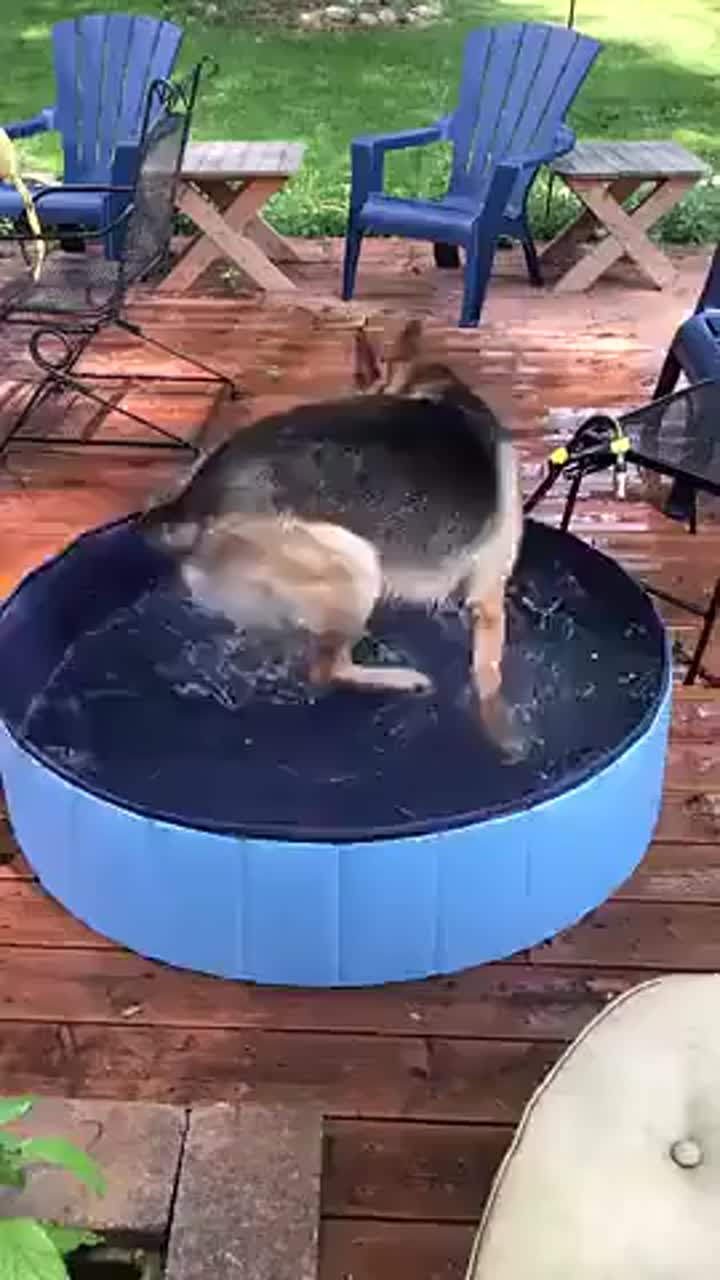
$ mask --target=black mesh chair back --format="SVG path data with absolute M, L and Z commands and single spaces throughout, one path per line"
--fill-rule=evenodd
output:
M 710 493 L 720 493 L 720 383 L 709 380 L 692 385 L 664 398 L 651 401 L 640 408 L 623 415 L 622 422 L 634 452 L 641 455 L 646 465 L 656 465 L 664 474 L 685 479 Z
M 191 441 L 177 435 L 94 389 L 91 383 L 119 375 L 78 370 L 79 361 L 96 334 L 108 324 L 187 363 L 195 374 L 132 374 L 130 381 L 217 382 L 236 395 L 233 380 L 188 354 L 177 351 L 147 333 L 123 313 L 127 291 L 160 270 L 168 258 L 174 223 L 176 191 L 203 64 L 199 64 L 183 82 L 156 81 L 149 91 L 139 149 L 132 148 L 126 185 L 72 186 L 73 193 L 105 193 L 109 219 L 99 231 L 83 231 L 79 246 L 65 231 L 44 227 L 43 240 L 48 251 L 37 281 L 33 276 L 35 238 L 25 230 L 7 239 L 20 243 L 17 271 L 0 289 L 0 321 L 30 325 L 29 352 L 44 376 L 26 402 L 21 413 L 0 438 L 0 455 L 13 441 L 24 444 L 58 444 L 52 433 L 37 434 L 28 429 L 30 415 L 54 392 L 67 392 L 91 402 L 94 408 L 119 414 L 150 431 L 147 439 L 96 436 L 96 425 L 76 439 L 63 435 L 63 444 L 181 449 L 196 455 L 199 448 Z M 41 223 L 49 224 L 54 188 L 41 188 L 32 194 Z M 101 421 L 96 411 L 91 423 Z M 44 203 L 49 217 L 43 219 Z
M 123 293 L 134 283 L 151 275 L 165 265 L 173 232 L 177 183 L 189 128 L 196 89 L 192 86 L 190 102 L 172 101 L 163 102 L 160 112 L 148 125 L 142 144 L 133 201 L 127 221 L 121 252 L 119 287 Z M 156 90 L 159 94 L 165 87 L 161 84 Z M 154 105 L 151 97 L 149 108 Z
M 107 192 L 108 222 L 99 232 L 85 235 L 85 253 L 69 252 L 50 232 L 47 242 L 47 254 L 38 281 L 32 280 L 31 240 L 23 240 L 25 265 L 19 263 L 19 277 L 9 281 L 0 295 L 0 311 L 9 319 L 16 313 L 91 317 L 118 312 L 128 288 L 156 272 L 166 260 L 173 230 L 176 187 L 197 91 L 199 66 L 187 80 L 178 85 L 158 80 L 150 87 L 136 172 L 127 188 L 101 188 Z M 43 205 L 52 199 L 53 188 L 47 186 L 34 193 L 36 211 L 43 224 Z M 79 193 L 90 190 L 89 186 L 73 188 Z

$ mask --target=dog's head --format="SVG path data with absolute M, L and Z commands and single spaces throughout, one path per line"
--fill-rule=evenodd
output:
M 440 362 L 430 359 L 424 349 L 424 336 L 420 320 L 412 319 L 406 323 L 384 354 L 376 351 L 364 326 L 355 331 L 354 370 L 355 387 L 360 394 L 388 395 L 416 399 L 439 400 L 461 387 L 460 381 L 447 366 Z

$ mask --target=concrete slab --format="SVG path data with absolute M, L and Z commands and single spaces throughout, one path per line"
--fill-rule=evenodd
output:
M 60 1221 L 67 1225 L 88 1226 L 101 1232 L 118 1232 L 141 1236 L 165 1236 L 187 1120 L 185 1108 L 166 1105 L 39 1098 L 28 1116 L 13 1128 L 25 1136 L 63 1136 L 85 1150 L 99 1164 L 107 1185 L 106 1196 L 98 1198 L 62 1170 L 38 1165 L 23 1191 L 0 1188 L 0 1216 L 29 1215 Z
M 272 1280 L 315 1280 L 317 1268 L 322 1119 L 318 1112 L 284 1106 L 220 1105 L 193 1108 L 184 1154 L 170 1240 L 166 1276 L 168 1280 Z

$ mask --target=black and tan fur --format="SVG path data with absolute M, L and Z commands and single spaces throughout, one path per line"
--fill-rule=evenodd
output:
M 382 364 L 362 329 L 356 336 L 356 397 L 305 405 L 260 421 L 233 436 L 202 463 L 178 495 L 150 509 L 141 519 L 146 535 L 177 558 L 183 580 L 199 603 L 218 610 L 239 626 L 292 624 L 310 633 L 316 643 L 311 678 L 321 684 L 340 682 L 364 688 L 427 689 L 427 676 L 408 668 L 359 666 L 351 655 L 377 601 L 383 596 L 432 605 L 461 588 L 472 619 L 474 682 L 487 723 L 502 735 L 505 717 L 499 691 L 505 627 L 505 587 L 515 561 L 522 532 L 522 508 L 513 446 L 491 410 L 444 365 L 422 360 L 420 324 L 409 322 Z

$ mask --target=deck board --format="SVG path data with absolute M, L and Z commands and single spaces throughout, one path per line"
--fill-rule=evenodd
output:
M 180 972 L 119 949 L 75 922 L 40 890 L 16 847 L 0 809 L 0 1090 L 165 1100 L 272 1099 L 319 1103 L 326 1113 L 321 1280 L 460 1280 L 483 1198 L 529 1095 L 572 1037 L 614 996 L 658 972 L 720 969 L 720 692 L 676 688 L 662 815 L 648 857 L 610 902 L 549 944 L 495 965 L 446 978 L 360 991 L 302 991 L 266 989 Z M 352 326 L 338 309 L 267 306 L 221 297 L 153 298 L 141 295 L 134 314 L 165 340 L 179 342 L 238 379 L 248 398 L 232 404 L 181 390 L 135 392 L 137 403 L 163 423 L 215 439 L 261 415 L 316 396 L 345 394 L 350 387 Z M 518 439 L 526 491 L 538 481 L 549 451 L 568 430 L 575 410 L 636 404 L 646 395 L 658 366 L 658 351 L 618 321 L 575 331 L 551 305 L 545 321 L 539 303 L 513 328 L 492 321 L 473 334 L 430 323 L 432 337 L 450 351 L 455 368 L 504 412 Z M 84 528 L 134 509 L 176 475 L 178 464 L 104 455 L 87 458 L 14 451 L 0 482 L 0 591 Z M 702 596 L 720 552 L 720 522 L 708 518 L 694 540 L 652 508 L 634 476 L 626 504 L 612 502 L 608 476 L 592 477 L 578 506 L 575 530 L 655 585 Z M 22 391 L 16 381 L 31 374 L 18 335 L 0 334 L 0 429 Z M 129 372 L 154 366 L 125 338 L 100 343 L 93 358 L 101 368 Z M 402 297 L 408 311 L 428 309 L 423 287 L 398 272 L 383 298 L 388 310 Z M 665 611 L 674 637 L 690 644 L 697 625 L 671 608 Z M 308 287 L 328 288 L 329 268 L 319 260 L 303 269 Z M 563 502 L 558 494 L 538 510 L 543 519 L 557 520 Z M 379 280 L 372 251 L 364 279 L 372 292 Z M 720 673 L 720 645 L 716 641 L 707 660 Z M 445 309 L 456 304 L 449 284 Z

